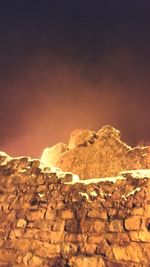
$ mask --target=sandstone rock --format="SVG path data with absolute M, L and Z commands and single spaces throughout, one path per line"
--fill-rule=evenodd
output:
M 45 217 L 47 220 L 55 220 L 56 218 L 56 211 L 51 209 L 49 209 L 51 210 L 47 209 Z
M 113 252 L 116 260 L 123 261 L 129 261 L 137 263 L 143 262 L 144 258 L 143 259 L 142 249 L 139 244 L 137 244 L 133 242 L 131 242 L 133 243 L 129 245 L 124 247 L 116 246 L 113 247 Z
M 74 218 L 74 214 L 71 210 L 67 209 L 69 210 L 63 210 L 61 214 L 61 218 L 64 219 L 73 219 Z
M 108 243 L 112 245 L 112 244 L 115 245 L 113 244 L 117 245 L 124 246 L 130 243 L 130 239 L 128 235 L 126 234 L 128 233 L 108 233 L 107 235 L 106 233 L 106 237 L 105 235 L 107 242 L 108 240 Z
M 21 264 L 23 259 L 23 256 L 22 255 L 18 255 L 16 259 L 16 262 L 19 264 Z
M 78 234 L 72 233 L 74 234 L 70 233 L 66 233 L 65 237 L 65 241 L 68 242 L 76 243 L 80 242 L 81 243 L 85 243 L 87 240 L 87 235 L 83 234 Z
M 1 248 L 0 249 L 0 262 L 2 267 L 4 266 L 5 267 L 10 265 L 10 262 L 12 265 L 15 259 L 15 254 L 13 257 L 12 250 L 6 249 L 8 250 Z
M 8 244 L 5 244 L 5 248 L 8 249 L 12 248 L 18 250 L 21 248 L 21 251 L 24 253 L 29 251 L 30 244 L 30 240 L 21 238 L 18 238 L 14 239 L 8 240 L 10 241 L 6 243 Z
M 60 254 L 60 245 L 56 244 L 51 244 L 47 242 L 41 242 L 41 243 L 38 247 L 35 252 L 36 255 L 42 257 L 58 257 L 56 256 Z
M 21 229 L 15 229 L 11 231 L 9 237 L 10 239 L 19 238 L 23 235 L 23 230 Z
M 100 244 L 100 241 L 101 243 L 104 239 L 104 235 L 100 234 L 102 235 L 94 235 L 90 234 L 92 235 L 88 236 L 87 242 L 91 244 Z
M 81 232 L 84 233 L 90 232 L 91 233 L 100 233 L 104 232 L 105 226 L 105 222 L 103 222 L 96 220 L 92 221 L 88 220 L 90 221 L 86 220 L 85 222 L 85 220 L 81 220 L 80 224 Z
M 140 230 L 141 226 L 142 220 L 140 216 L 132 216 L 128 218 L 125 220 L 125 226 L 126 230 Z
M 57 166 L 57 162 L 59 161 L 62 154 L 67 151 L 67 146 L 63 143 L 59 143 L 54 146 L 47 148 L 45 148 L 42 154 L 41 159 L 41 166 L 42 168 L 42 164 L 47 167 L 53 166 Z
M 105 264 L 102 258 L 103 257 L 89 257 L 80 256 L 76 257 L 72 257 L 69 261 L 69 265 L 70 263 L 71 267 L 92 267 L 90 266 L 97 267 L 105 267 Z
M 33 256 L 29 262 L 29 266 L 43 266 L 43 262 L 42 258 L 35 256 Z
M 65 221 L 59 219 L 58 218 L 56 222 L 55 220 L 52 224 L 52 231 L 62 231 L 60 232 L 64 231 L 65 225 Z
M 90 218 L 94 218 L 105 219 L 103 220 L 107 219 L 107 212 L 102 211 L 104 212 L 102 212 L 98 210 L 94 210 L 93 208 L 93 210 L 88 212 L 87 216 Z
M 106 239 L 102 240 L 102 242 L 99 242 L 101 243 L 97 246 L 96 253 L 97 255 L 101 255 L 108 259 L 110 259 L 114 258 L 113 255 L 112 248 L 108 243 Z
M 46 212 L 45 209 L 38 209 L 40 210 L 32 211 L 28 211 L 27 215 L 27 219 L 28 221 L 32 221 L 36 220 L 43 219 Z
M 63 232 L 59 232 L 47 231 L 38 231 L 34 234 L 34 238 L 38 240 L 46 241 L 52 244 L 61 244 L 59 243 L 63 242 L 64 238 L 64 236 Z
M 24 219 L 19 219 L 17 223 L 17 227 L 22 228 L 26 227 L 27 223 L 28 222 Z
M 23 258 L 23 262 L 25 265 L 25 266 L 29 265 L 29 262 L 32 257 L 32 253 L 30 252 L 28 252 Z
M 79 250 L 81 254 L 85 254 L 86 255 L 91 256 L 95 255 L 96 251 L 96 249 L 97 245 L 95 244 L 86 243 L 84 244 L 79 244 Z
M 132 211 L 132 215 L 141 215 L 141 217 L 144 213 L 144 209 L 142 208 L 134 208 Z
M 87 129 L 81 130 L 83 129 L 78 129 L 74 130 L 71 134 L 68 147 L 70 149 L 72 149 L 79 146 L 84 145 L 82 146 L 87 146 L 89 144 L 94 142 L 94 138 L 96 137 L 96 133 Z
M 78 233 L 78 225 L 77 221 L 72 220 L 68 220 L 66 223 L 66 225 L 65 229 L 67 232 L 74 233 Z
M 61 248 L 61 253 L 63 257 L 64 258 L 69 257 L 69 258 L 77 253 L 78 249 L 78 248 L 77 244 L 68 243 L 68 241 L 66 244 L 65 242 Z
M 130 232 L 130 237 L 132 241 L 137 241 L 141 242 L 139 241 L 150 243 L 150 231 L 149 233 L 146 229 L 145 231 L 141 231 L 137 232 L 133 231 Z
M 120 139 L 121 133 L 120 135 L 120 131 L 116 129 L 109 125 L 105 125 L 107 126 L 102 127 L 96 134 L 99 139 L 101 139 L 108 140 L 106 139 L 111 138 L 115 140 L 118 139 Z
M 123 225 L 123 221 L 119 220 L 113 220 L 115 221 L 111 221 L 108 226 L 108 231 L 112 232 L 116 232 L 116 233 L 120 232 L 120 233 L 124 231 Z

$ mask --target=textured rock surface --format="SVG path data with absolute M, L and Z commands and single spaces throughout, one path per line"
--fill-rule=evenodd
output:
M 74 130 L 71 134 L 69 142 L 69 149 L 72 149 L 78 146 L 83 145 L 87 145 L 88 143 L 92 143 L 94 140 L 96 133 L 87 129 L 81 130 L 83 129 L 76 129 L 78 130 Z
M 125 267 L 129 266 L 134 267 L 148 267 L 150 260 L 150 181 L 150 170 L 146 172 L 139 171 L 141 178 L 139 178 L 138 173 L 134 173 L 135 179 L 132 173 L 124 173 L 124 177 L 118 177 L 114 184 L 111 179 L 98 179 L 96 183 L 92 180 L 85 181 L 78 181 L 78 183 L 65 183 L 64 178 L 58 178 L 57 173 L 53 173 L 47 169 L 43 170 L 39 168 L 40 161 L 35 161 L 25 158 L 3 159 L 0 155 L 0 262 L 0 266 L 19 267 L 31 266 L 70 267 L 87 267 L 92 265 L 94 267 Z
M 71 136 L 69 144 L 70 148 L 66 153 L 62 154 L 59 160 L 56 165 L 58 167 L 64 171 L 70 171 L 79 175 L 83 179 L 98 177 L 116 176 L 121 171 L 136 169 L 141 169 L 150 168 L 150 147 L 138 147 L 132 148 L 121 141 L 119 131 L 110 126 L 105 126 L 96 133 L 88 130 L 78 131 L 74 131 Z

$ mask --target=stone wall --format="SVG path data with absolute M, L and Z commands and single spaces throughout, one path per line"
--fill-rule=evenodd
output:
M 74 183 L 65 181 L 71 181 L 72 177 L 68 175 L 63 178 L 58 178 L 56 173 L 51 173 L 47 167 L 45 170 L 40 169 L 38 160 L 33 161 L 28 158 L 23 158 L 9 159 L 4 155 L 0 157 L 0 267 L 32 266 L 69 267 L 122 267 L 126 266 L 135 267 L 148 267 L 150 259 L 150 180 L 147 176 L 137 179 L 132 177 L 130 173 L 124 174 L 124 177 L 119 177 L 115 179 L 100 179 L 95 183 L 91 180 Z

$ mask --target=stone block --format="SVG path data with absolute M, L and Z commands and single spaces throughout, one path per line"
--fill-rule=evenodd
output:
M 78 225 L 77 221 L 73 220 L 69 220 L 66 222 L 65 231 L 67 232 L 74 233 L 78 233 Z
M 114 208 L 110 208 L 108 211 L 108 216 L 111 217 L 115 217 L 117 214 L 118 210 Z
M 87 243 L 92 244 L 100 244 L 100 241 L 101 243 L 104 239 L 104 235 L 90 235 L 89 237 L 88 235 Z
M 125 229 L 131 231 L 133 230 L 137 231 L 135 230 L 139 230 L 141 229 L 142 219 L 140 216 L 135 216 L 137 215 L 129 217 L 125 220 Z
M 43 246 L 44 242 L 43 242 L 39 240 L 34 239 L 34 236 L 33 238 L 28 240 L 30 240 L 29 250 L 33 252 L 37 250 L 39 248 Z
M 87 239 L 87 235 L 79 234 L 67 233 L 65 236 L 65 241 L 67 242 L 76 243 L 81 242 L 85 243 Z
M 95 221 L 87 220 L 81 220 L 80 225 L 81 232 L 84 233 L 90 232 L 91 233 L 100 233 L 104 232 L 105 228 L 105 222 L 100 221 L 96 220 Z
M 32 211 L 28 211 L 26 217 L 28 221 L 33 221 L 37 220 L 44 219 L 44 214 L 45 216 L 46 210 L 44 209 L 37 209 L 39 210 Z
M 123 247 L 119 246 L 113 246 L 113 250 L 114 256 L 117 261 L 123 261 L 139 263 L 145 261 L 144 256 L 142 252 L 142 248 L 141 248 L 140 244 L 139 244 L 132 242 L 127 246 Z
M 33 256 L 29 262 L 29 266 L 41 266 L 39 267 L 43 266 L 43 259 L 39 258 L 41 257 Z
M 139 236 L 139 232 L 137 231 L 130 231 L 129 234 L 131 241 L 139 242 L 140 241 Z
M 119 233 L 118 232 L 120 233 L 124 231 L 123 225 L 123 221 L 121 220 L 114 220 L 110 222 L 108 226 L 108 231 L 113 232 Z
M 79 256 L 75 256 L 77 257 L 73 257 L 69 259 L 69 265 L 72 267 L 92 267 L 90 266 L 97 267 L 105 267 L 105 264 L 102 258 L 103 257 L 91 257 Z
M 6 241 L 5 246 L 7 249 L 14 249 L 18 250 L 22 252 L 28 252 L 29 250 L 30 245 L 30 241 L 29 239 L 17 238 L 15 239 L 11 239 Z
M 141 231 L 137 232 L 133 231 L 130 232 L 130 237 L 132 241 L 145 242 L 149 243 L 150 241 L 150 232 L 145 229 L 145 231 Z
M 22 237 L 24 233 L 23 229 L 15 229 L 11 231 L 9 235 L 10 240 L 11 239 L 18 238 Z
M 15 255 L 13 251 L 9 249 L 5 249 L 1 248 L 0 251 L 0 264 L 1 264 L 0 266 L 5 267 L 10 265 L 2 265 L 3 264 L 8 264 L 11 263 L 12 265 L 15 260 Z
M 81 244 L 83 243 L 79 244 L 79 249 L 80 253 L 90 256 L 91 256 L 95 255 L 96 251 L 96 249 L 97 245 L 95 244 L 87 244 L 89 243 Z
M 144 209 L 140 207 L 138 208 L 134 208 L 131 213 L 133 215 L 139 215 L 143 216 L 144 212 Z
M 31 239 L 36 238 L 34 237 L 38 235 L 36 234 L 38 234 L 40 230 L 39 229 L 31 228 L 26 228 L 25 232 L 24 233 L 23 237 L 27 239 Z
M 71 256 L 76 254 L 78 250 L 78 245 L 77 244 L 73 244 L 68 242 L 67 243 L 63 243 L 61 247 L 61 254 L 64 258 L 68 257 L 67 258 Z
M 99 210 L 94 209 L 90 211 L 87 213 L 87 216 L 90 218 L 95 218 L 102 219 L 106 220 L 107 218 L 107 212 L 103 211 L 99 211 Z
M 63 210 L 61 213 L 61 218 L 64 219 L 73 219 L 74 217 L 74 215 L 73 210 L 72 212 L 69 208 L 68 210 Z
M 149 254 L 150 250 L 150 243 L 146 244 L 146 243 L 142 244 L 141 245 L 143 254 L 144 260 L 145 258 L 144 262 L 148 264 L 146 265 L 145 263 L 146 267 L 148 266 L 149 267 L 150 259 L 150 252 Z
M 47 242 L 41 242 L 40 246 L 35 250 L 35 252 L 36 256 L 45 257 L 49 257 L 49 258 L 53 256 L 54 254 L 54 256 L 58 256 L 60 253 L 60 245 L 56 244 L 50 244 Z
M 105 237 L 109 244 L 113 245 L 117 244 L 116 245 L 124 246 L 130 243 L 130 239 L 127 233 L 107 233 L 106 232 Z
M 25 228 L 27 224 L 27 221 L 24 219 L 19 219 L 17 222 L 17 227 L 20 228 Z
M 55 244 L 62 243 L 64 239 L 64 235 L 63 232 L 57 232 L 47 231 L 43 231 L 39 230 L 34 236 L 35 239 L 49 242 L 52 244 Z
M 26 267 L 28 265 L 31 258 L 32 258 L 32 254 L 33 253 L 29 252 L 23 257 L 23 262 L 25 265 Z
M 113 257 L 112 249 L 111 247 L 105 239 L 97 246 L 96 250 L 96 254 L 98 255 L 102 255 L 106 258 L 107 257 L 108 259 L 112 259 Z
M 56 218 L 56 211 L 54 210 L 48 209 L 46 212 L 45 219 L 48 220 L 55 220 Z
M 65 221 L 58 219 L 57 221 L 51 222 L 52 227 L 51 225 L 52 232 L 53 231 L 62 231 L 60 232 L 64 231 L 65 225 Z

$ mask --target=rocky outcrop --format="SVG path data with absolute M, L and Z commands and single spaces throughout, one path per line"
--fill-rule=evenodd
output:
M 127 145 L 122 141 L 121 142 L 120 132 L 114 128 L 108 125 L 101 129 L 96 133 L 89 130 L 79 130 L 73 131 L 70 138 L 68 151 L 60 155 L 59 160 L 54 164 L 58 167 L 64 171 L 69 171 L 79 175 L 81 179 L 100 177 L 115 176 L 121 171 L 136 169 L 143 169 L 150 168 L 150 147 L 146 147 L 140 146 L 133 148 Z
M 70 174 L 70 179 L 66 181 L 67 175 L 65 172 L 64 177 L 59 177 L 59 170 L 53 171 L 49 168 L 41 169 L 39 160 L 32 160 L 29 158 L 8 158 L 6 154 L 6 157 L 0 157 L 0 266 L 19 267 L 31 266 L 60 267 L 87 267 L 92 265 L 94 267 L 111 267 L 115 266 L 124 267 L 149 267 L 150 258 L 150 170 L 143 170 L 122 173 L 116 178 L 81 180 L 75 176 Z

